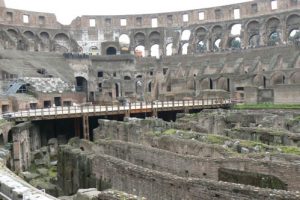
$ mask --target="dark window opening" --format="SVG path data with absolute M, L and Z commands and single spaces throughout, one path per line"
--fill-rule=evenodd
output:
M 211 87 L 209 87 L 212 91 L 213 87 L 213 80 L 211 79 L 209 79 L 209 86 Z
M 44 101 L 44 108 L 50 108 L 51 106 L 51 101 Z
M 148 92 L 151 92 L 152 90 L 152 83 L 151 81 L 148 85 Z
M 37 103 L 30 103 L 30 109 L 37 109 Z
M 106 53 L 106 55 L 116 55 L 117 51 L 116 48 L 112 47 L 108 47 L 110 48 L 107 48 Z
M 173 22 L 173 16 L 172 15 L 168 15 L 167 18 L 167 22 L 168 24 L 172 24 Z
M 12 12 L 8 12 L 6 13 L 7 17 L 7 21 L 12 22 L 13 20 L 13 13 Z
M 215 17 L 216 19 L 220 19 L 221 17 L 221 10 L 220 9 L 216 9 L 215 12 Z
M 137 78 L 142 78 L 142 75 L 138 75 L 138 76 L 135 77 Z
M 258 8 L 256 2 L 255 4 L 251 4 L 251 12 L 253 13 L 257 13 L 258 12 Z
M 172 88 L 171 89 L 171 85 L 170 83 L 167 87 L 167 92 L 171 92 Z
M 244 87 L 237 87 L 236 90 L 239 91 L 244 91 Z
M 267 85 L 266 82 L 267 81 L 265 75 L 263 78 L 263 86 L 265 89 Z
M 44 25 L 45 23 L 45 17 L 43 16 L 39 16 L 39 23 L 40 25 Z
M 230 92 L 230 79 L 227 79 L 227 91 Z
M 109 92 L 109 97 L 112 97 L 112 92 Z
M 99 78 L 103 77 L 103 72 L 101 71 L 98 72 L 98 77 L 101 77 Z
M 87 91 L 87 80 L 85 78 L 81 77 L 76 77 L 76 91 L 79 92 Z
M 142 17 L 137 17 L 136 20 L 136 25 L 141 26 L 142 24 Z
M 131 77 L 127 76 L 124 76 L 124 80 L 131 80 Z
M 105 20 L 105 24 L 106 26 L 110 26 L 111 24 L 111 19 L 110 18 L 106 18 Z
M 163 75 L 166 75 L 168 70 L 168 68 L 163 68 Z
M 117 73 L 115 72 L 113 72 L 113 77 L 116 77 L 117 75 Z
M 98 86 L 98 91 L 101 92 L 102 92 L 102 83 L 99 83 Z
M 118 98 L 120 94 L 119 93 L 119 85 L 117 84 L 115 84 L 116 99 L 117 98 Z
M 282 79 L 282 84 L 285 84 L 286 80 L 285 76 L 283 76 Z
M 2 105 L 2 113 L 5 113 L 9 111 L 9 105 Z
M 150 76 L 153 76 L 153 71 L 150 71 Z
M 55 106 L 61 106 L 61 97 L 54 97 L 54 100 Z
M 26 93 L 27 92 L 27 88 L 26 85 L 22 85 L 17 91 L 17 93 Z

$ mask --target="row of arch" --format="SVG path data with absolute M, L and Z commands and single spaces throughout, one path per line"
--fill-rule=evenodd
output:
M 68 34 L 61 32 L 56 34 L 52 37 L 48 32 L 44 31 L 37 34 L 29 30 L 24 31 L 22 32 L 13 28 L 9 28 L 7 29 L 1 29 L 2 35 L 0 39 L 3 48 L 16 48 L 20 50 L 37 51 L 46 51 L 69 52 L 74 52 L 81 51 L 77 44 Z M 7 44 L 7 40 L 11 42 Z
M 191 30 L 187 29 L 179 32 L 180 36 L 177 42 L 173 37 L 172 40 L 164 44 L 163 34 L 157 31 L 150 32 L 147 37 L 145 32 L 138 32 L 133 35 L 130 41 L 129 35 L 123 34 L 120 36 L 119 41 L 121 46 L 132 47 L 138 56 L 146 56 L 146 51 L 150 56 L 166 55 L 196 53 L 202 53 L 208 51 L 218 51 L 224 49 L 254 48 L 261 46 L 270 46 L 282 44 L 291 43 L 295 40 L 300 40 L 300 15 L 296 14 L 292 14 L 287 17 L 286 23 L 281 22 L 280 18 L 276 17 L 269 18 L 265 21 L 259 20 L 251 20 L 243 25 L 240 23 L 233 22 L 228 27 L 220 25 L 215 25 L 210 28 L 203 26 L 192 28 Z

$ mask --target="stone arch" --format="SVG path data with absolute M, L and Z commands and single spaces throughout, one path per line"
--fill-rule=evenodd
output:
M 292 73 L 289 79 L 291 84 L 300 84 L 300 72 L 296 72 Z
M 212 43 L 211 49 L 214 50 L 218 50 L 222 49 L 223 32 L 223 30 L 222 26 L 218 25 L 216 25 L 211 29 L 211 33 L 212 37 L 211 39 Z M 216 41 L 220 41 L 217 43 L 221 45 L 216 45 Z M 216 48 L 217 47 L 219 48 Z
M 228 42 L 228 47 L 232 48 L 233 49 L 240 49 L 241 47 L 241 38 L 237 36 L 238 37 L 231 38 Z
M 229 27 L 231 37 L 232 36 L 236 36 L 241 35 L 242 25 L 243 24 L 238 23 L 233 23 L 235 24 L 231 24 Z
M 16 42 L 17 41 L 19 36 L 18 32 L 14 29 L 8 29 L 7 31 L 11 38 Z
M 292 14 L 288 16 L 286 22 L 287 31 L 288 35 L 293 31 L 291 30 L 300 29 L 300 15 L 296 14 Z
M 247 41 L 244 42 L 248 42 L 248 46 L 253 48 L 259 46 L 260 44 L 260 26 L 258 21 L 254 20 L 248 22 L 246 26 L 247 32 Z
M 24 31 L 23 34 L 26 38 L 30 40 L 34 40 L 35 38 L 35 34 L 31 31 L 27 30 L 29 31 Z
M 281 24 L 280 20 L 276 17 L 272 17 L 268 19 L 266 23 L 266 33 L 267 39 L 266 37 L 267 45 L 272 46 L 279 44 L 281 41 L 280 37 L 281 39 L 280 30 Z
M 69 36 L 64 33 L 59 33 L 54 36 L 55 45 L 54 47 L 54 51 L 61 52 L 66 52 L 70 51 L 70 40 Z
M 46 41 L 50 40 L 50 34 L 47 32 L 44 31 L 39 34 L 39 35 L 42 40 L 48 40 Z
M 146 38 L 146 37 L 144 33 L 140 32 L 139 32 L 135 34 L 134 37 L 135 46 L 141 46 L 139 45 L 144 46 L 145 46 L 146 40 L 145 42 Z
M 200 52 L 201 53 L 207 51 L 207 47 L 209 46 L 208 43 L 207 37 L 208 33 L 206 28 L 202 27 L 198 27 L 200 28 L 197 28 L 195 32 L 196 46 L 196 52 Z
M 117 53 L 117 48 L 113 46 L 110 46 L 107 48 L 106 49 L 105 53 L 106 51 L 106 55 L 116 55 Z
M 272 85 L 285 84 L 286 82 L 286 77 L 284 73 L 282 72 L 274 72 L 271 76 L 270 80 L 270 84 Z
M 124 80 L 131 80 L 131 77 L 129 75 L 125 75 L 124 78 Z
M 160 43 L 160 33 L 156 31 L 154 31 L 150 33 L 149 36 L 149 41 L 151 45 L 158 44 Z
M 76 81 L 76 91 L 79 92 L 87 92 L 88 86 L 88 82 L 86 78 L 82 76 L 77 76 L 75 77 Z

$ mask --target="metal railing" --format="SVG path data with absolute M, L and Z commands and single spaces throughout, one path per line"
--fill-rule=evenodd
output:
M 221 107 L 232 103 L 230 99 L 215 98 L 217 99 L 205 99 L 189 100 L 167 101 L 140 102 L 128 103 L 124 105 L 111 105 L 107 106 L 95 105 L 73 106 L 67 106 L 47 108 L 38 109 L 22 110 L 15 112 L 7 113 L 2 115 L 3 118 L 11 119 L 18 118 L 30 118 L 34 117 L 55 116 L 62 115 L 87 114 L 91 114 L 102 113 L 107 114 L 115 112 L 119 113 L 130 112 L 128 113 L 134 112 L 138 113 L 147 112 L 151 112 L 154 110 L 160 111 L 163 110 L 169 110 L 184 109 L 188 108 L 191 109 L 195 108 L 196 109 L 214 107 Z

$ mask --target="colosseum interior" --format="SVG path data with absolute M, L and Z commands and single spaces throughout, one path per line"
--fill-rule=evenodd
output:
M 300 200 L 300 5 L 300 0 L 254 0 L 243 3 L 224 6 L 164 13 L 132 15 L 86 15 L 76 18 L 68 25 L 59 24 L 54 14 L 6 8 L 4 0 L 0 1 L 0 200 L 58 199 L 65 200 L 221 200 Z M 276 109 L 237 109 L 237 105 L 277 105 Z M 283 109 L 287 105 L 298 107 L 294 109 Z

